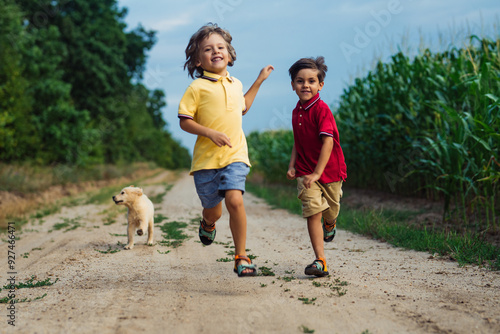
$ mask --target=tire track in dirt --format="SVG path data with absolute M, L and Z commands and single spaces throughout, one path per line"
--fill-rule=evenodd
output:
M 8 333 L 130 333 L 141 332 L 166 333 L 301 333 L 303 326 L 321 333 L 406 333 L 500 333 L 500 283 L 498 273 L 475 267 L 460 268 L 456 263 L 433 258 L 425 253 L 401 250 L 386 244 L 340 230 L 334 242 L 325 246 L 331 277 L 311 279 L 303 274 L 304 267 L 313 260 L 304 219 L 281 210 L 273 210 L 261 200 L 247 193 L 244 197 L 248 220 L 248 253 L 254 255 L 257 266 L 269 268 L 276 276 L 260 276 L 253 278 L 239 278 L 233 272 L 233 262 L 218 262 L 217 259 L 232 258 L 226 245 L 231 239 L 226 210 L 217 226 L 217 242 L 207 248 L 198 241 L 195 219 L 200 216 L 201 209 L 191 176 L 182 173 L 161 203 L 155 203 L 156 213 L 168 217 L 168 221 L 180 221 L 188 223 L 185 233 L 192 236 L 176 249 L 157 244 L 151 247 L 145 245 L 147 236 L 137 237 L 136 247 L 132 250 L 103 254 L 96 250 L 118 249 L 126 242 L 125 210 L 118 215 L 114 224 L 104 225 L 106 213 L 114 204 L 78 206 L 63 208 L 60 213 L 44 218 L 43 225 L 27 226 L 17 242 L 16 254 L 29 253 L 28 259 L 17 257 L 18 280 L 36 275 L 37 279 L 59 279 L 53 286 L 18 290 L 18 298 L 35 298 L 47 292 L 46 298 L 30 302 L 18 303 L 16 328 L 2 324 Z M 53 230 L 54 224 L 79 217 L 80 226 L 71 231 Z M 164 184 L 149 184 L 145 181 L 143 187 L 149 198 L 165 190 Z M 0 270 L 0 281 L 6 282 L 5 257 Z M 160 224 L 155 225 L 155 242 L 162 240 Z M 0 247 L 7 249 L 4 240 Z

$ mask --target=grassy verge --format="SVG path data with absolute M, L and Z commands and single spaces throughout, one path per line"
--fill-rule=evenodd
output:
M 0 190 L 4 191 L 20 193 L 37 193 L 43 191 L 52 186 L 63 186 L 69 184 L 75 184 L 84 182 L 110 180 L 133 175 L 144 170 L 152 170 L 157 168 L 154 164 L 146 163 L 138 163 L 118 165 L 96 165 L 85 167 L 74 165 L 41 166 L 26 164 L 6 164 L 0 163 Z
M 15 221 L 17 226 L 21 226 L 30 219 L 39 219 L 56 212 L 64 205 L 71 205 L 70 201 L 75 199 L 79 194 L 90 192 L 88 203 L 101 203 L 110 200 L 120 186 L 129 184 L 134 180 L 141 180 L 162 172 L 152 164 L 142 163 L 119 166 L 107 165 L 89 167 L 67 166 L 44 167 L 25 165 L 10 165 L 0 164 L 0 199 L 2 203 L 2 210 L 0 210 L 0 234 L 4 231 L 8 221 Z
M 413 213 L 382 210 L 362 210 L 350 208 L 343 205 L 338 221 L 339 228 L 363 235 L 367 235 L 386 242 L 398 247 L 437 254 L 457 261 L 460 265 L 473 264 L 487 267 L 493 270 L 500 270 L 500 247 L 488 243 L 478 234 L 470 232 L 460 234 L 453 231 L 443 231 L 438 228 L 428 229 L 421 229 L 409 223 Z M 281 184 L 265 185 L 247 182 L 247 190 L 255 195 L 264 199 L 273 207 L 286 209 L 294 214 L 301 214 L 301 207 L 300 202 L 296 197 L 296 188 L 294 184 L 285 185 Z

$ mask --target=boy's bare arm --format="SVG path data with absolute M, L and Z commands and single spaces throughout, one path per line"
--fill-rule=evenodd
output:
M 323 143 L 318 161 L 315 169 L 313 173 L 305 176 L 304 179 L 304 185 L 306 188 L 310 188 L 311 184 L 317 181 L 321 176 L 329 160 L 333 147 L 334 141 L 333 143 L 333 138 L 329 136 L 323 135 L 322 138 Z
M 180 118 L 180 127 L 185 131 L 192 134 L 199 135 L 206 137 L 213 141 L 216 145 L 220 147 L 226 145 L 232 147 L 230 139 L 226 134 L 222 133 L 201 125 L 191 119 L 187 118 Z
M 290 161 L 287 173 L 287 177 L 290 181 L 291 180 L 295 179 L 295 174 L 296 172 L 295 167 L 296 157 L 297 155 L 295 145 L 294 143 L 292 150 Z
M 246 108 L 245 113 L 249 110 L 253 102 L 262 83 L 268 78 L 270 74 L 274 69 L 275 68 L 271 65 L 267 65 L 269 66 L 264 67 L 259 74 L 258 78 L 256 80 L 245 94 L 244 96 L 245 100 L 245 104 Z

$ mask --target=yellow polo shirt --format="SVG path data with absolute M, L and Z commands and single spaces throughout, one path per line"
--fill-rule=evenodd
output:
M 234 162 L 242 162 L 250 166 L 246 139 L 242 127 L 242 117 L 245 110 L 245 102 L 242 83 L 237 79 L 228 75 L 224 77 L 205 71 L 203 76 L 194 80 L 186 90 L 179 104 L 178 117 L 192 119 L 199 124 L 226 134 L 230 139 L 232 147 L 226 146 L 218 147 L 208 137 L 198 136 L 194 148 L 190 174 L 196 171 L 204 169 L 220 169 Z

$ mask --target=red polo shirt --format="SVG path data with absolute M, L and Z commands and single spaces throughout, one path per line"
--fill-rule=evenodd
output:
M 316 168 L 323 143 L 321 137 L 323 135 L 332 137 L 334 142 L 333 148 L 328 162 L 318 182 L 323 184 L 345 180 L 347 176 L 346 171 L 346 166 L 342 149 L 339 142 L 339 135 L 335 120 L 331 111 L 327 104 L 321 100 L 318 92 L 318 94 L 302 106 L 299 100 L 292 114 L 292 122 L 295 146 L 297 153 L 297 158 L 295 163 L 296 177 L 312 174 Z

